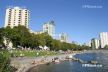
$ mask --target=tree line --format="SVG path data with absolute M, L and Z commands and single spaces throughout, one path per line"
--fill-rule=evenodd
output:
M 29 29 L 25 28 L 27 27 L 21 26 L 17 26 L 13 28 L 8 27 L 4 28 L 0 28 L 0 45 L 3 45 L 3 38 L 6 38 L 10 40 L 13 44 L 13 46 L 17 48 L 18 46 L 25 47 L 30 47 L 31 49 L 35 49 L 39 47 L 40 46 L 46 46 L 50 48 L 50 50 L 57 50 L 55 51 L 60 50 L 65 50 L 63 51 L 70 50 L 79 50 L 90 49 L 90 47 L 83 45 L 78 45 L 70 43 L 62 42 L 61 42 L 58 40 L 54 39 L 46 33 L 38 34 L 30 33 Z

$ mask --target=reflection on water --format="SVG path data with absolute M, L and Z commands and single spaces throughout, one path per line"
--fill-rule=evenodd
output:
M 77 58 L 79 58 L 85 61 L 95 60 L 99 62 L 97 63 L 99 63 L 103 66 L 101 67 L 83 67 L 81 63 L 77 62 L 68 61 L 62 62 L 58 64 L 43 65 L 37 66 L 32 68 L 27 72 L 108 72 L 108 51 L 104 50 L 99 50 L 97 51 L 90 51 L 83 54 L 78 54 L 74 56 Z

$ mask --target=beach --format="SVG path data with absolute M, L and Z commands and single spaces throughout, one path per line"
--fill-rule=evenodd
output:
M 34 57 L 23 57 L 11 58 L 11 65 L 19 70 L 15 71 L 18 72 L 27 72 L 30 68 L 38 65 L 43 64 L 50 62 L 52 62 L 52 58 L 53 59 L 56 57 L 61 61 L 65 60 L 67 56 L 71 56 L 69 55 L 73 56 L 77 53 L 72 53 L 70 54 L 63 54 L 50 56 L 46 56 Z

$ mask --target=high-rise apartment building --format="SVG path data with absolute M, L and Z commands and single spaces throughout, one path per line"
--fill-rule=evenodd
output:
M 29 10 L 25 9 L 27 8 L 14 7 L 10 7 L 6 9 L 5 22 L 4 28 L 5 27 L 10 26 L 12 28 L 15 26 L 22 25 L 27 27 L 28 29 L 29 25 L 29 18 L 30 14 Z
M 68 42 L 68 35 L 65 33 L 61 33 L 60 37 L 60 41 L 63 42 Z
M 55 25 L 54 21 L 52 21 L 45 23 L 43 26 L 43 30 L 44 34 L 45 32 L 49 34 L 49 35 L 53 37 L 55 34 Z
M 91 39 L 90 41 L 86 43 L 86 46 L 91 47 Z
M 92 40 L 91 38 L 91 47 L 92 49 L 96 49 L 100 48 L 100 41 L 97 39 L 93 38 Z
M 101 32 L 100 34 L 100 38 L 101 48 L 104 48 L 107 44 L 108 46 L 108 32 Z

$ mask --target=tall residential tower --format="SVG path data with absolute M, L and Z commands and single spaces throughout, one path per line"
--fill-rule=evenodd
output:
M 91 38 L 91 45 L 92 49 L 99 49 L 100 47 L 100 41 L 97 39 L 93 38 L 92 40 Z
M 49 35 L 53 37 L 55 34 L 55 25 L 54 21 L 52 21 L 45 23 L 43 26 L 43 30 L 44 34 L 45 32 L 49 34 Z
M 104 48 L 107 44 L 108 46 L 108 32 L 101 32 L 100 34 L 100 38 L 101 48 Z
M 28 29 L 29 25 L 29 18 L 30 14 L 29 10 L 25 9 L 27 8 L 14 7 L 10 7 L 6 9 L 5 22 L 4 28 L 5 27 L 10 26 L 12 28 L 15 26 L 22 25 L 27 27 Z
M 66 33 L 61 33 L 60 37 L 60 41 L 63 42 L 68 42 L 68 34 Z

